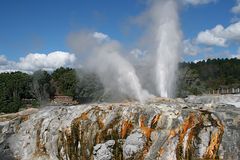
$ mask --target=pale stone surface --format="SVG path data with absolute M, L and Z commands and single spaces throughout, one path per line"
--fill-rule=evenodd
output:
M 123 146 L 123 155 L 124 159 L 132 159 L 136 158 L 138 153 L 140 153 L 141 154 L 144 148 L 144 144 L 145 146 L 147 139 L 146 141 L 146 137 L 142 134 L 140 130 L 136 130 L 138 131 L 134 131 L 131 135 L 130 134 L 127 138 Z
M 135 102 L 123 103 L 89 104 L 89 105 L 46 107 L 39 110 L 29 110 L 14 114 L 0 116 L 0 157 L 6 160 L 12 160 L 16 159 L 25 160 L 70 160 L 93 159 L 97 160 L 120 159 L 145 159 L 149 160 L 156 159 L 162 160 L 175 159 L 189 159 L 193 158 L 206 159 L 240 159 L 240 109 L 228 104 L 218 103 L 195 103 L 193 98 L 191 102 L 180 99 L 168 99 L 158 98 L 143 104 Z
M 94 147 L 93 156 L 94 154 L 94 160 L 110 160 L 114 159 L 114 156 L 112 152 L 113 152 L 113 148 L 115 144 L 115 141 L 114 140 L 110 140 L 105 143 L 99 144 L 98 144 L 95 146 Z

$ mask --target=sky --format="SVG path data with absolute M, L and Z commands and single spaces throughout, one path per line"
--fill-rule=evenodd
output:
M 0 71 L 10 71 L 15 70 L 32 71 L 40 69 L 52 70 L 60 66 L 71 66 L 76 60 L 74 47 L 69 44 L 69 37 L 82 31 L 90 31 L 104 37 L 104 36 L 116 40 L 129 51 L 138 49 L 141 53 L 141 48 L 139 48 L 139 41 L 145 29 L 136 23 L 136 17 L 140 16 L 147 9 L 147 2 L 143 0 L 121 0 L 117 1 L 109 0 L 40 0 L 0 0 Z M 182 61 L 197 61 L 209 58 L 224 58 L 239 57 L 240 53 L 240 49 L 239 45 L 240 39 L 240 0 L 176 0 L 181 2 L 179 14 L 181 27 L 183 35 L 183 46 Z

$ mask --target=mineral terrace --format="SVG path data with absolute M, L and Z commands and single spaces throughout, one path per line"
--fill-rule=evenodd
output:
M 150 160 L 213 159 L 236 160 L 240 159 L 240 109 L 233 105 L 220 103 L 199 103 L 182 99 L 169 99 L 157 98 L 143 104 L 137 102 L 93 104 L 73 106 L 50 106 L 40 109 L 30 109 L 14 114 L 0 115 L 0 159 L 7 160 L 90 160 L 139 160 L 143 159 Z

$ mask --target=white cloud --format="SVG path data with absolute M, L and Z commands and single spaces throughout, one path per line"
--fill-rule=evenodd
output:
M 231 10 L 231 12 L 235 14 L 239 14 L 240 12 L 240 0 L 236 0 L 236 4 Z
M 240 59 L 240 55 L 238 54 L 234 55 L 231 55 L 230 58 L 235 58 Z
M 0 66 L 5 65 L 7 65 L 8 62 L 5 56 L 4 55 L 0 55 Z
M 196 5 L 207 4 L 212 2 L 216 2 L 216 0 L 183 0 L 183 3 L 186 4 Z
M 137 48 L 134 49 L 130 51 L 130 56 L 131 54 L 134 58 L 139 59 L 143 58 L 146 54 L 146 51 L 143 51 Z
M 193 63 L 197 63 L 203 61 L 207 61 L 204 59 L 196 59 L 198 60 L 194 60 Z
M 195 44 L 192 43 L 191 40 L 187 39 L 186 41 L 185 39 L 183 43 L 184 47 L 184 54 L 193 56 L 198 54 L 200 52 L 200 48 Z
M 229 40 L 235 40 L 239 41 L 240 39 L 240 20 L 239 22 L 232 24 L 226 28 L 220 33 L 220 36 L 223 35 L 221 36 Z
M 203 32 L 201 32 L 199 33 L 196 40 L 199 43 L 209 45 L 214 45 L 224 47 L 226 46 L 226 39 L 224 38 L 218 37 L 214 35 L 211 31 L 207 30 Z
M 235 16 L 231 18 L 230 22 L 232 23 L 236 23 L 236 22 L 240 21 L 240 19 L 236 14 Z
M 93 35 L 93 37 L 101 41 L 108 40 L 110 39 L 109 36 L 103 33 L 99 32 L 94 32 Z
M 74 54 L 71 54 L 67 52 L 57 51 L 47 54 L 31 53 L 29 54 L 25 57 L 20 58 L 19 62 L 9 61 L 5 58 L 6 62 L 5 65 L 0 65 L 0 72 L 1 72 L 21 71 L 31 73 L 37 70 L 41 69 L 49 71 L 53 71 L 53 70 L 62 66 L 65 67 L 73 67 L 74 63 L 76 59 Z
M 18 67 L 23 70 L 32 71 L 39 70 L 37 69 L 42 69 L 46 70 L 51 71 L 59 67 L 64 66 L 70 66 L 74 63 L 75 59 L 75 58 L 74 54 L 67 53 L 67 52 L 56 51 L 48 54 L 31 53 L 26 56 L 27 57 L 20 58 L 20 62 L 18 63 Z
M 218 46 L 225 47 L 228 45 L 227 42 L 236 41 L 240 41 L 240 22 L 236 22 L 238 23 L 234 23 L 225 28 L 221 25 L 218 25 L 212 29 L 203 31 L 199 33 L 196 39 L 197 42 L 201 44 L 212 45 Z
M 184 47 L 184 54 L 192 56 L 194 56 L 200 53 L 208 53 L 213 51 L 213 48 L 212 47 L 208 47 L 200 46 L 197 44 L 195 40 L 193 40 L 187 39 L 186 41 L 185 39 L 183 43 Z

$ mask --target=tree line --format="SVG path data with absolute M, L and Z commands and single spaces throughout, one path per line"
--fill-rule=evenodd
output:
M 178 84 L 178 96 L 183 97 L 192 94 L 196 95 L 201 94 L 205 94 L 212 90 L 215 90 L 221 88 L 239 88 L 240 86 L 240 59 L 234 58 L 230 59 L 224 58 L 226 59 L 221 59 L 217 58 L 219 59 L 211 59 L 200 61 L 196 63 L 190 62 L 189 63 L 185 62 L 180 64 L 180 68 Z
M 65 68 L 61 67 L 51 73 L 41 70 L 37 71 L 32 74 L 28 74 L 20 72 L 2 73 L 0 75 L 0 113 L 18 112 L 20 108 L 26 107 L 26 101 L 31 100 L 31 105 L 37 107 L 45 104 L 52 100 L 57 95 L 71 96 L 76 101 L 80 103 L 86 103 L 103 101 L 107 101 L 109 98 L 111 93 L 105 93 L 104 88 L 97 75 L 87 71 L 79 69 Z M 210 90 L 217 89 L 221 87 L 236 88 L 240 88 L 240 60 L 235 58 L 236 59 L 210 59 L 196 63 L 191 62 L 187 63 L 187 62 L 180 63 L 179 68 L 177 84 L 177 89 L 176 93 L 177 97 L 185 97 L 192 94 L 197 95 L 206 93 Z
M 47 103 L 57 95 L 71 96 L 75 100 L 81 103 L 86 103 L 99 101 L 102 97 L 103 93 L 103 87 L 98 78 L 95 74 L 81 70 L 77 70 L 70 68 L 65 68 L 61 67 L 50 73 L 41 70 L 37 71 L 32 74 L 28 74 L 20 72 L 2 73 L 0 75 L 0 112 L 6 113 L 15 112 L 19 111 L 20 108 L 26 107 L 26 102 L 31 102 L 31 106 L 36 107 L 43 105 Z

